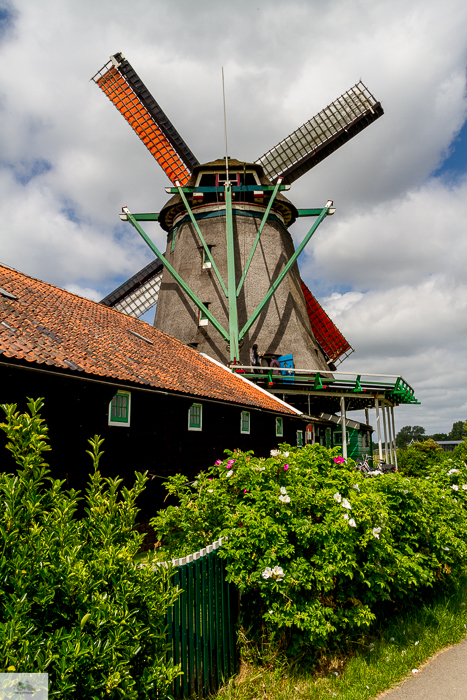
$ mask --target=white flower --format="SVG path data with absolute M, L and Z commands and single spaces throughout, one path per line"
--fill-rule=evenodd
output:
M 197 481 L 194 481 L 193 484 L 194 487 L 198 486 L 197 485 Z
M 352 517 L 349 521 L 349 526 L 354 527 L 356 527 L 356 523 L 354 519 Z
M 270 567 L 266 567 L 264 571 L 262 573 L 262 577 L 265 579 L 267 579 L 271 577 L 272 575 L 272 571 Z
M 463 484 L 462 487 L 463 490 L 467 490 L 467 484 Z
M 349 514 L 345 513 L 342 517 L 346 520 L 349 520 Z
M 393 638 L 392 636 L 390 639 L 390 642 L 394 642 L 395 640 L 394 636 Z
M 452 490 L 456 491 L 460 490 L 459 489 L 458 485 L 454 484 L 451 486 Z
M 272 573 L 273 577 L 280 581 L 282 580 L 284 576 L 284 572 L 282 568 L 282 567 L 276 565 L 272 570 Z
M 207 492 L 212 493 L 213 491 L 213 489 L 208 489 Z
M 290 500 L 290 496 L 286 495 L 281 495 L 280 497 L 279 495 L 279 500 L 283 503 L 289 503 L 291 499 Z
M 273 614 L 273 610 L 269 610 L 269 614 Z
M 265 467 L 263 466 L 261 467 L 259 467 L 259 471 L 264 471 L 265 469 Z
M 286 488 L 282 486 L 280 489 L 281 494 L 285 495 L 287 493 Z
M 460 473 L 459 469 L 452 468 L 454 469 L 449 470 L 447 474 L 449 476 L 453 474 L 458 474 Z
M 406 650 L 403 650 L 401 653 L 402 656 L 406 654 Z
M 379 539 L 379 534 L 381 531 L 381 527 L 376 527 L 378 528 L 373 528 L 372 533 L 375 538 Z
M 287 451 L 288 452 L 284 452 L 282 453 L 284 457 L 288 457 L 289 456 L 289 452 Z
M 419 641 L 416 641 L 414 644 L 414 646 L 417 646 L 419 643 Z
M 450 551 L 449 547 L 443 547 L 444 551 Z
M 412 669 L 412 674 L 417 674 L 419 672 L 418 669 Z
M 349 501 L 345 498 L 343 498 L 342 503 L 342 507 L 343 507 L 350 510 L 352 509 L 352 507 Z
M 338 503 L 341 503 L 342 499 L 342 497 L 340 493 L 336 492 L 333 497 Z
M 355 484 L 351 487 L 354 489 L 358 491 L 360 491 L 359 485 L 357 484 Z
M 279 450 L 271 449 L 270 451 L 270 455 L 271 457 L 275 457 L 279 455 L 280 453 L 280 451 Z
M 233 474 L 233 470 L 230 470 L 226 472 L 226 476 L 229 477 L 231 477 Z

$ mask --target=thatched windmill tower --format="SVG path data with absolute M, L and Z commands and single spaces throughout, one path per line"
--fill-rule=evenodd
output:
M 174 185 L 166 191 L 173 195 L 159 214 L 132 214 L 125 208 L 122 218 L 130 221 L 158 256 L 156 260 L 102 301 L 138 316 L 157 301 L 155 323 L 157 327 L 221 361 L 232 361 L 249 364 L 251 346 L 255 343 L 267 355 L 289 356 L 295 367 L 325 370 L 352 350 L 302 282 L 296 260 L 320 223 L 333 211 L 331 202 L 316 209 L 299 210 L 281 193 L 293 182 L 383 114 L 382 107 L 360 82 L 254 163 L 246 163 L 227 158 L 200 164 L 122 54 L 116 54 L 93 79 L 123 115 L 162 167 Z M 157 220 L 167 233 L 167 246 L 164 254 L 154 246 L 141 227 L 143 220 Z M 299 216 L 313 216 L 316 221 L 296 251 L 288 229 Z

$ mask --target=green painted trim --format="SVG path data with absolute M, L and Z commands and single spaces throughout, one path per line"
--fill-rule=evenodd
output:
M 200 220 L 212 218 L 225 217 L 225 210 L 220 210 L 216 211 L 195 213 L 194 216 L 196 220 Z M 262 219 L 263 215 L 262 213 L 245 210 L 237 209 L 233 206 L 232 210 L 234 216 L 240 216 Z M 283 222 L 274 213 L 270 213 L 268 218 L 277 222 L 285 228 Z M 177 222 L 176 227 L 180 227 L 181 225 L 190 221 L 189 215 L 185 215 L 181 220 Z M 170 234 L 172 229 L 168 229 Z
M 191 289 L 182 279 L 149 237 L 147 235 L 128 210 L 127 213 L 128 220 L 159 259 L 160 261 L 166 268 L 197 307 L 203 311 L 209 320 L 225 340 L 229 342 L 229 336 L 225 330 L 212 314 Z
M 243 338 L 256 319 L 260 314 L 295 262 L 321 223 L 327 215 L 332 203 L 330 201 L 329 206 L 325 206 L 321 211 L 321 213 L 318 218 L 302 241 L 297 249 L 285 266 L 274 283 L 273 283 L 268 291 L 239 334 L 239 341 Z
M 191 209 L 183 191 L 183 189 L 180 185 L 177 189 L 184 203 L 191 221 L 194 227 L 203 246 L 206 255 L 211 264 L 214 271 L 221 287 L 226 297 L 229 296 L 223 280 L 220 274 L 216 264 L 213 259 L 210 251 L 207 245 Z
M 234 244 L 233 216 L 232 205 L 232 187 L 225 185 L 226 225 L 227 261 L 228 275 L 228 287 L 229 313 L 230 361 L 239 361 L 238 331 L 237 302 L 237 297 L 235 293 L 236 285 L 235 253 Z
M 272 205 L 282 182 L 282 178 L 279 178 L 278 182 L 275 187 L 263 216 L 261 223 L 256 236 L 250 253 L 244 271 L 237 288 L 236 293 L 237 297 L 238 297 L 249 269 L 250 265 L 258 244 L 265 224 L 268 218 Z

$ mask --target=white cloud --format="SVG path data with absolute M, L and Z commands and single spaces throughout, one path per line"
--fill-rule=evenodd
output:
M 385 108 L 385 115 L 294 185 L 290 197 L 298 207 L 318 206 L 333 198 L 338 212 L 321 225 L 302 264 L 302 273 L 312 289 L 326 296 L 325 305 L 358 352 L 344 366 L 402 373 L 423 397 L 423 406 L 398 410 L 413 412 L 415 422 L 443 429 L 465 413 L 465 285 L 467 181 L 455 185 L 429 176 L 447 153 L 466 116 L 467 6 L 460 0 L 413 0 L 410 4 L 402 0 L 334 0 L 328 3 L 313 1 L 237 0 L 235 5 L 210 1 L 134 0 L 130 6 L 122 0 L 40 1 L 10 0 L 14 20 L 0 35 L 0 59 L 4 68 L 0 77 L 0 195 L 3 212 L 0 260 L 30 274 L 98 299 L 153 258 L 130 225 L 121 224 L 117 215 L 124 204 L 134 211 L 160 211 L 169 181 L 106 97 L 88 80 L 114 52 L 123 51 L 201 162 L 224 154 L 221 67 L 225 67 L 230 155 L 254 160 L 361 78 Z M 165 234 L 156 225 L 150 232 L 159 248 L 165 248 Z M 308 222 L 300 221 L 290 230 L 295 240 L 302 238 Z

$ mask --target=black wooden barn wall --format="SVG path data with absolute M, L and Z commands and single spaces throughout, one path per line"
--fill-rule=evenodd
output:
M 224 449 L 254 450 L 255 455 L 265 457 L 283 441 L 296 445 L 296 430 L 303 429 L 303 420 L 284 416 L 284 437 L 275 437 L 275 415 L 265 411 L 193 397 L 178 396 L 72 378 L 64 374 L 39 372 L 19 367 L 9 367 L 0 362 L 0 404 L 16 403 L 21 411 L 26 410 L 26 397 L 46 399 L 41 415 L 47 421 L 52 451 L 45 455 L 55 478 L 67 479 L 68 488 L 85 489 L 92 465 L 90 458 L 85 452 L 89 447 L 87 439 L 97 434 L 105 439 L 100 467 L 104 476 L 121 476 L 127 486 L 132 486 L 135 471 L 149 471 L 153 477 L 140 500 L 141 518 L 146 518 L 163 505 L 166 494 L 162 480 L 170 474 L 182 473 L 192 478 L 201 470 L 224 458 Z M 131 426 L 125 427 L 108 426 L 109 401 L 120 387 L 131 391 Z M 188 431 L 188 409 L 193 402 L 203 404 L 203 428 L 201 432 Z M 0 432 L 0 470 L 13 472 L 15 467 L 9 454 L 4 448 L 5 436 Z M 240 434 L 240 415 L 242 410 L 250 410 L 250 435 Z M 0 421 L 4 414 L 0 409 Z

